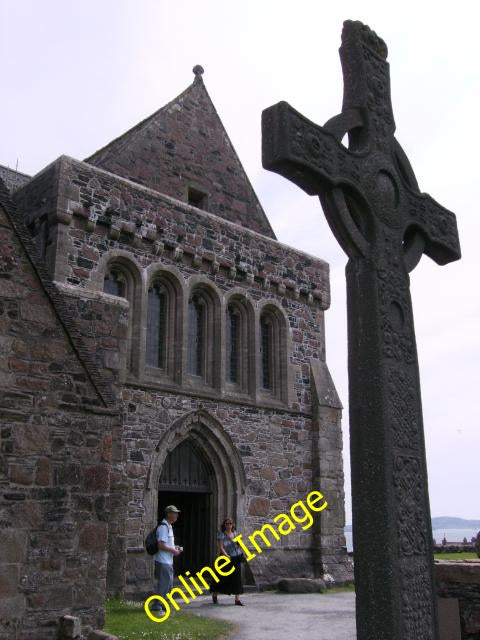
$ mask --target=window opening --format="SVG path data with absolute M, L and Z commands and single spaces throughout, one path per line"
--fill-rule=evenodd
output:
M 188 187 L 188 204 L 189 204 L 203 210 L 207 210 L 207 194 L 193 187 Z
M 189 337 L 188 360 L 188 369 L 189 373 L 199 376 L 203 376 L 205 372 L 204 363 L 205 357 L 205 317 L 206 311 L 204 301 L 198 296 L 193 296 L 189 303 Z
M 240 315 L 238 310 L 233 305 L 229 305 L 227 313 L 227 355 L 228 359 L 227 366 L 227 373 L 229 382 L 239 384 L 239 368 L 240 346 Z
M 273 328 L 271 320 L 265 317 L 261 317 L 261 354 L 262 376 L 262 388 L 272 391 L 273 389 Z
M 126 298 L 126 282 L 125 278 L 121 272 L 115 270 L 111 270 L 104 278 L 104 292 L 118 297 Z
M 163 285 L 155 284 L 149 289 L 148 294 L 147 327 L 146 350 L 146 362 L 148 366 L 165 369 L 166 364 L 167 305 L 168 301 L 166 289 Z

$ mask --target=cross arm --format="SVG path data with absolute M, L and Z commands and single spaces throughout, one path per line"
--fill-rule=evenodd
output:
M 409 226 L 419 229 L 425 242 L 424 253 L 438 264 L 443 265 L 461 258 L 461 252 L 455 214 L 443 207 L 427 194 L 417 194 L 410 191 L 408 195 L 408 211 L 407 218 Z
M 357 158 L 338 142 L 334 134 L 307 119 L 285 102 L 281 102 L 266 109 L 262 114 L 262 163 L 265 168 L 280 174 L 294 182 L 310 195 L 319 195 L 333 186 L 348 184 L 359 189 L 361 178 Z

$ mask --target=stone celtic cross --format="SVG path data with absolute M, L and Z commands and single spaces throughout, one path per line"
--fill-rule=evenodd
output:
M 263 166 L 290 179 L 311 195 L 318 195 L 332 231 L 349 258 L 346 270 L 348 319 L 350 424 L 357 625 L 357 640 L 437 640 L 436 601 L 433 572 L 433 553 L 418 367 L 408 275 L 424 252 L 440 265 L 461 258 L 455 216 L 419 190 L 409 161 L 394 136 L 395 127 L 391 103 L 386 44 L 361 22 L 345 21 L 340 51 L 344 80 L 343 111 L 320 128 L 283 102 L 266 109 L 262 117 Z M 348 149 L 341 143 L 348 133 Z

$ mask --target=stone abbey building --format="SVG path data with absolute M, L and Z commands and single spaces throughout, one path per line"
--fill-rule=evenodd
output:
M 0 638 L 57 638 L 59 618 L 66 614 L 79 616 L 86 628 L 102 626 L 105 593 L 133 598 L 151 592 L 153 563 L 142 542 L 167 504 L 176 504 L 183 512 L 176 526 L 176 539 L 186 550 L 178 560 L 177 573 L 212 564 L 215 557 L 215 533 L 226 514 L 232 516 L 246 537 L 315 489 L 322 491 L 329 504 L 307 531 L 298 530 L 274 543 L 245 566 L 245 580 L 261 587 L 286 576 L 329 577 L 340 582 L 351 577 L 345 548 L 341 420 L 341 407 L 325 361 L 324 314 L 330 304 L 328 264 L 278 242 L 207 93 L 199 67 L 194 68 L 195 80 L 179 97 L 82 162 L 63 155 L 32 178 L 0 168 L 0 398 L 2 462 L 0 468 Z

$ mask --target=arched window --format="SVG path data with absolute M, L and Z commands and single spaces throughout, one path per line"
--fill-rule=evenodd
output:
M 225 320 L 226 325 L 225 362 L 225 388 L 227 392 L 255 393 L 255 381 L 254 360 L 253 356 L 254 350 L 253 319 L 254 315 L 253 309 L 241 295 L 234 294 L 228 301 Z
M 274 358 L 276 354 L 274 347 L 274 328 L 271 314 L 265 313 L 261 315 L 260 326 L 261 331 L 260 342 L 261 364 L 261 383 L 263 389 L 273 392 L 274 390 L 274 373 L 275 365 Z
M 127 281 L 125 275 L 118 269 L 113 266 L 106 272 L 104 279 L 104 286 L 103 288 L 104 292 L 114 296 L 126 298 L 127 296 Z
M 152 285 L 148 291 L 147 324 L 146 347 L 146 365 L 161 369 L 166 369 L 167 342 L 168 294 L 165 286 L 160 283 L 157 283 Z
M 171 274 L 163 271 L 155 273 L 148 288 L 145 345 L 145 367 L 147 376 L 160 377 L 167 377 L 172 381 L 179 382 L 181 375 L 182 343 L 183 330 L 182 325 L 182 293 L 180 284 Z
M 137 313 L 141 305 L 141 292 L 140 275 L 136 266 L 133 262 L 124 256 L 117 256 L 111 258 L 106 267 L 103 280 L 103 292 L 128 301 L 128 314 L 126 318 L 128 323 L 127 332 L 127 338 L 122 345 L 126 358 L 126 367 L 129 372 L 138 375 L 139 371 L 139 348 L 140 322 Z M 125 319 L 125 313 L 123 313 L 122 323 Z
M 286 401 L 288 392 L 288 383 L 287 378 L 288 360 L 286 330 L 286 322 L 282 312 L 273 305 L 269 305 L 262 310 L 260 317 L 260 326 L 259 345 L 260 349 L 259 360 L 259 375 L 260 391 L 266 398 L 270 397 Z
M 189 308 L 188 355 L 188 372 L 193 375 L 198 376 L 205 377 L 206 370 L 207 342 L 206 330 L 207 326 L 206 320 L 207 310 L 205 301 L 201 295 L 193 294 L 189 302 Z
M 238 307 L 233 304 L 229 304 L 227 308 L 227 329 L 226 342 L 227 368 L 226 366 L 227 381 L 234 384 L 239 384 L 240 380 L 241 366 L 241 353 L 242 349 L 241 330 L 242 319 Z
M 187 372 L 190 384 L 220 388 L 221 377 L 220 356 L 221 352 L 220 333 L 220 301 L 215 291 L 206 285 L 201 284 L 196 286 L 191 293 L 188 304 L 188 330 L 187 353 Z

